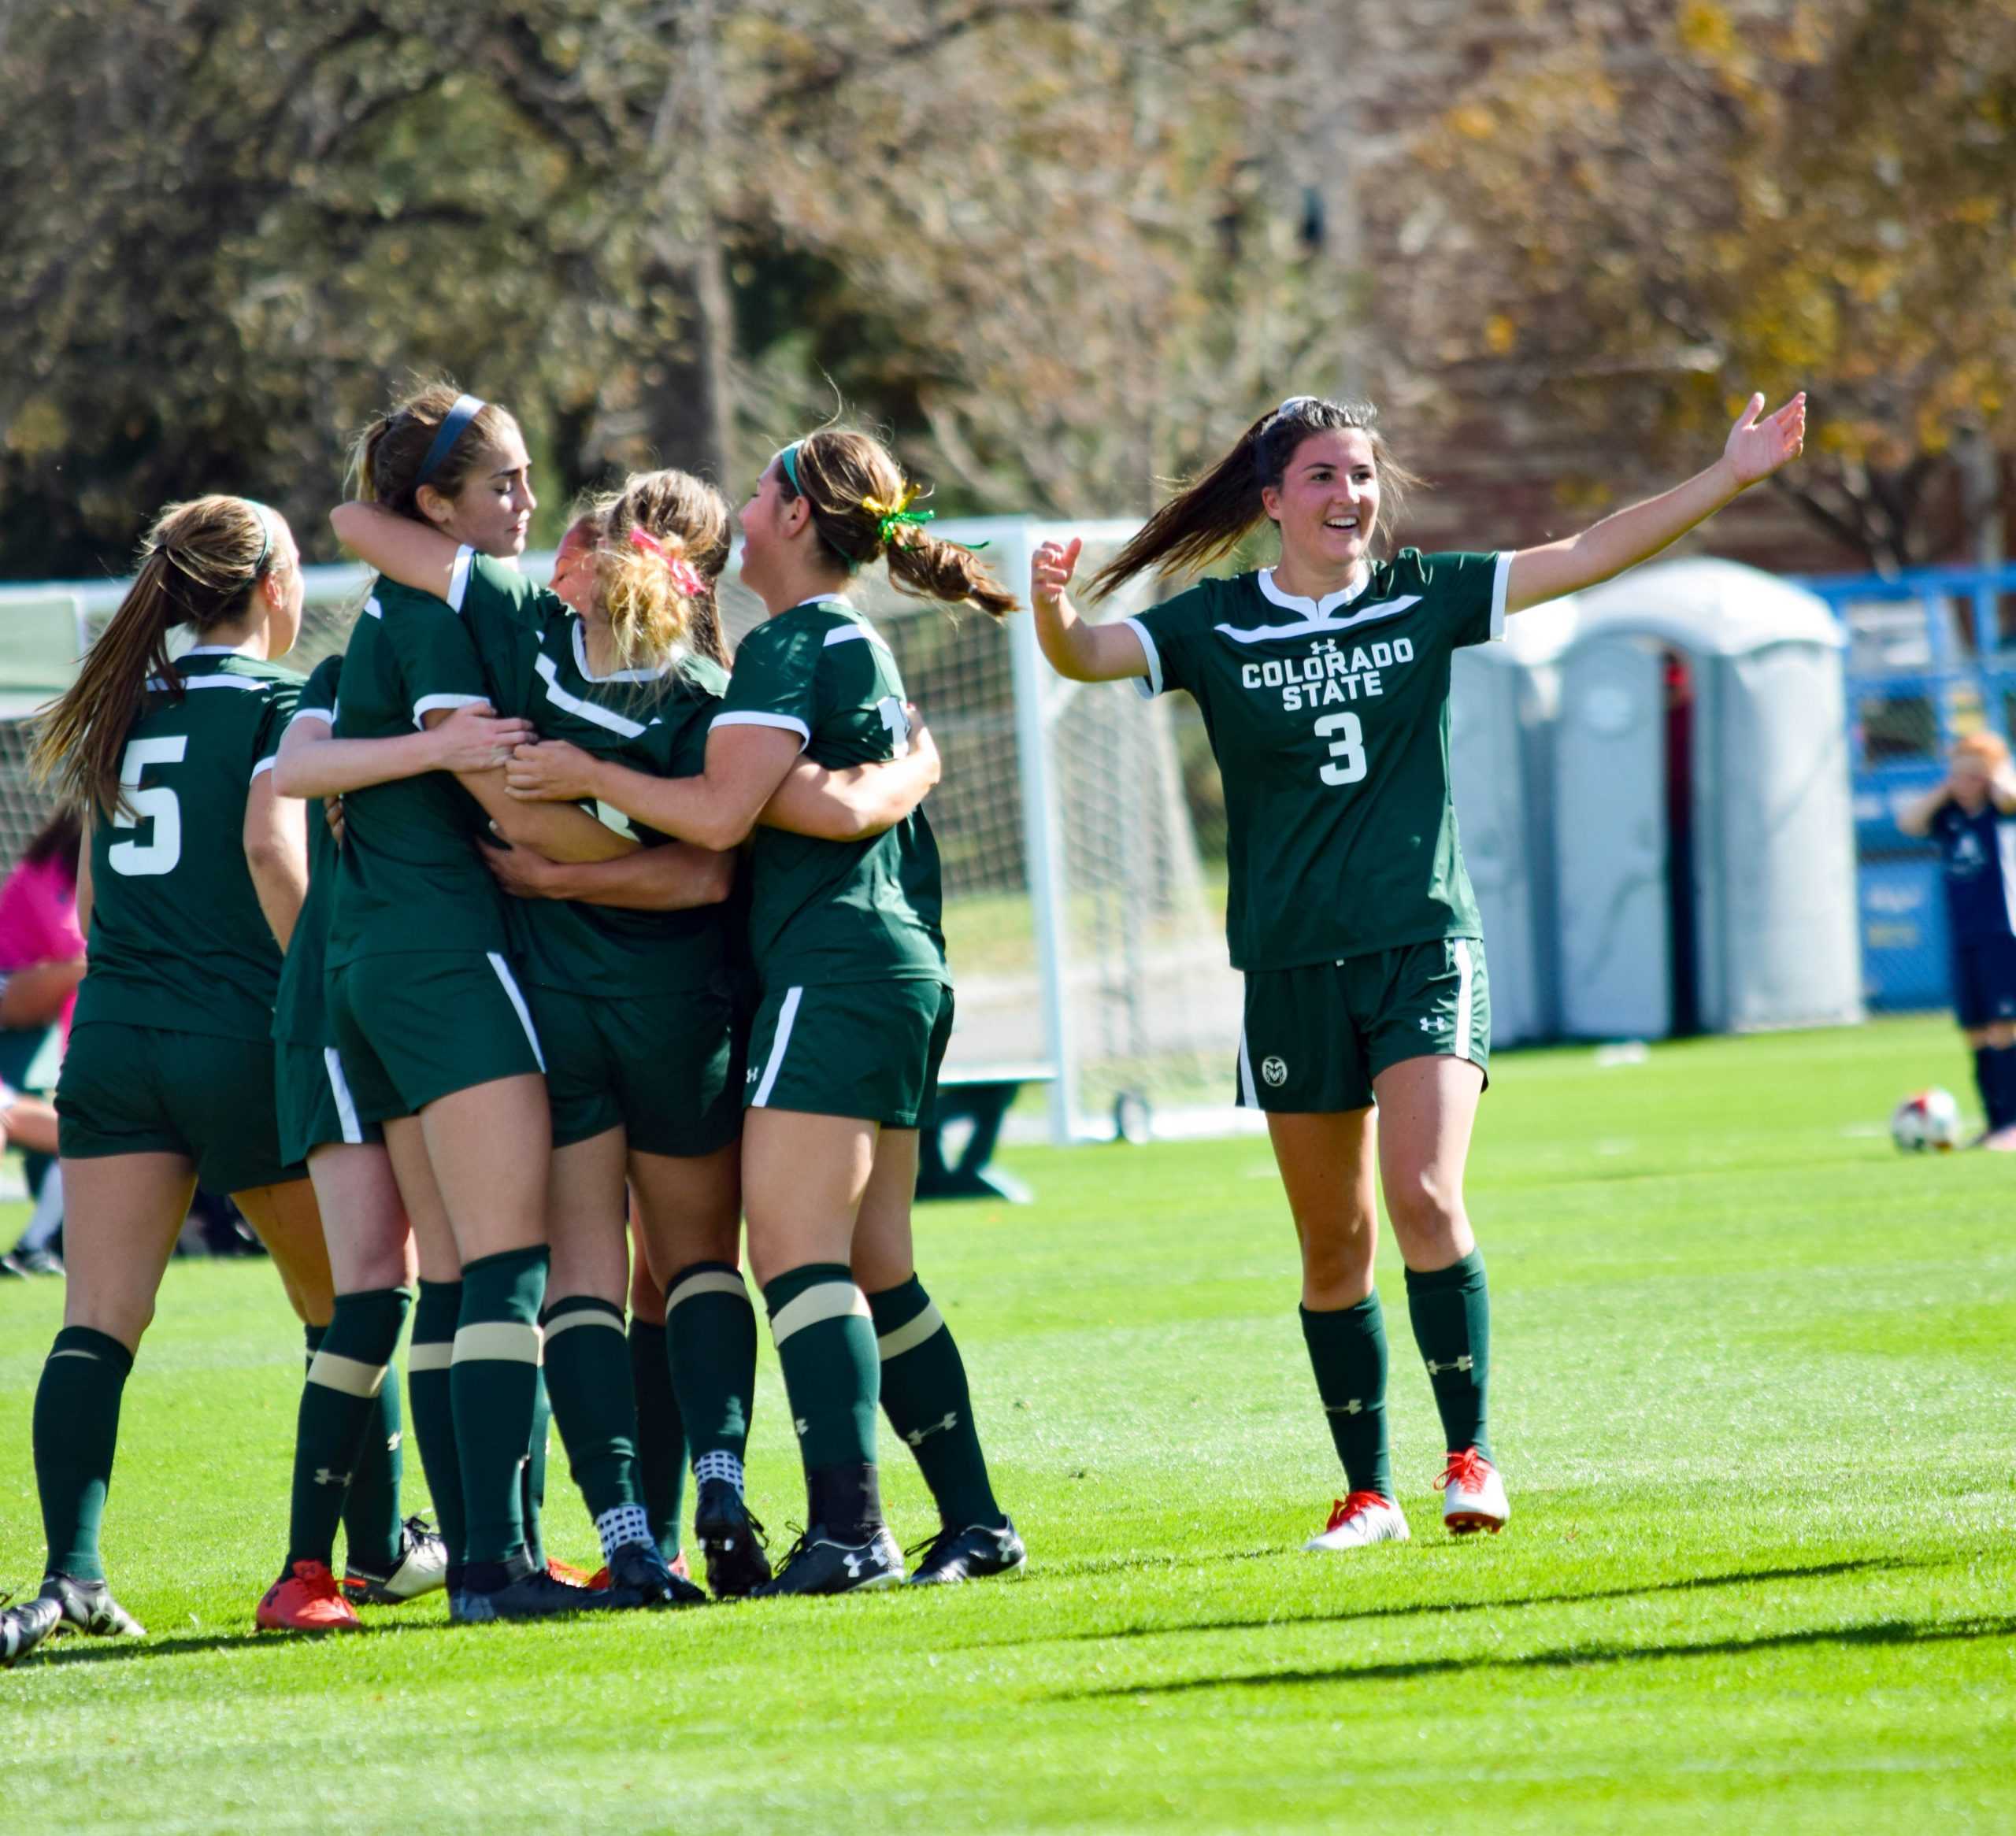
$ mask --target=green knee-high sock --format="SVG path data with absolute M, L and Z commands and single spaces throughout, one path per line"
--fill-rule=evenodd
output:
M 455 1339 L 450 1380 L 455 1432 L 461 1460 L 469 1564 L 502 1564 L 525 1553 L 521 1471 L 530 1442 L 541 1353 L 538 1322 L 550 1254 L 545 1245 L 478 1257 L 464 1266 L 462 1306 Z
M 636 1415 L 622 1309 L 597 1297 L 575 1295 L 555 1301 L 542 1314 L 547 1385 L 572 1473 L 593 1518 L 606 1558 L 625 1544 L 650 1538 L 650 1520 L 642 1505 L 638 1471 Z
M 1372 1490 L 1388 1501 L 1394 1499 L 1385 1404 L 1388 1359 L 1381 1306 L 1376 1292 L 1358 1304 L 1332 1311 L 1299 1309 L 1303 1336 L 1336 1452 L 1345 1469 L 1348 1491 Z
M 466 1560 L 466 1536 L 460 1455 L 454 1429 L 451 1392 L 452 1352 L 462 1302 L 463 1283 L 421 1280 L 407 1359 L 407 1380 L 413 1430 L 435 1514 L 453 1568 L 458 1571 Z
M 789 1270 L 765 1285 L 764 1294 L 806 1474 L 811 1523 L 843 1540 L 862 1540 L 882 1522 L 876 1472 L 875 1417 L 879 1399 L 880 1368 L 870 1310 L 846 1265 L 813 1264 Z
M 664 1325 L 632 1317 L 628 1327 L 628 1349 L 632 1390 L 636 1401 L 639 1485 L 654 1539 L 669 1563 L 680 1553 L 680 1514 L 686 1458 L 685 1431 L 673 1385 Z
M 404 1549 L 402 1504 L 403 1479 L 403 1414 L 398 1369 L 393 1364 L 373 1403 L 343 1516 L 346 1562 L 361 1564 L 374 1573 L 388 1573 L 399 1564 Z
M 44 1365 L 32 1412 L 33 1457 L 46 1538 L 46 1571 L 89 1581 L 104 1579 L 98 1538 L 116 1448 L 121 1394 L 133 1357 L 117 1340 L 89 1328 L 66 1326 L 57 1333 Z
M 671 1378 L 696 1480 L 725 1480 L 739 1493 L 743 1488 L 743 1468 L 755 1381 L 757 1333 L 754 1310 L 739 1269 L 727 1263 L 701 1261 L 680 1270 L 667 1286 L 666 1346 Z
M 333 1568 L 335 1535 L 339 1520 L 347 1523 L 358 1473 L 372 1455 L 371 1434 L 411 1295 L 402 1288 L 338 1294 L 328 1327 L 306 1327 L 309 1360 L 298 1410 L 287 1564 L 309 1560 Z M 369 1545 L 359 1550 L 353 1532 L 351 1556 L 385 1569 L 385 1551 Z M 391 1564 L 397 1561 L 395 1516 Z
M 1006 1521 L 992 1492 L 973 1420 L 966 1374 L 954 1340 L 936 1305 L 914 1275 L 902 1284 L 869 1297 L 881 1367 L 881 1403 L 892 1427 L 912 1449 L 947 1528 L 1000 1527 Z
M 543 1514 L 553 1412 L 543 1366 L 537 1373 L 531 1434 L 526 1457 L 521 1471 L 521 1501 L 527 1552 L 536 1568 L 544 1568 L 547 1560 L 543 1534 Z
M 1489 1357 L 1489 1308 L 1484 1267 L 1480 1251 L 1475 1250 L 1445 1269 L 1425 1273 L 1408 1269 L 1406 1278 L 1411 1325 L 1431 1381 L 1448 1450 L 1454 1453 L 1474 1447 L 1489 1460 L 1486 1412 Z

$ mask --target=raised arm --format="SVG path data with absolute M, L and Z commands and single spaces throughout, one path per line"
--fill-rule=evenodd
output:
M 330 513 L 330 522 L 339 540 L 375 570 L 395 582 L 445 600 L 450 593 L 459 546 L 454 539 L 435 529 L 370 503 L 352 502 L 337 505 Z
M 485 861 L 504 889 L 517 898 L 563 900 L 635 910 L 680 910 L 721 903 L 732 890 L 738 856 L 675 842 L 638 850 L 618 859 L 588 863 L 556 862 L 528 846 L 484 850 Z
M 734 848 L 747 838 L 799 754 L 802 741 L 791 731 L 766 725 L 715 725 L 709 736 L 703 772 L 680 777 L 658 777 L 586 753 L 564 742 L 545 742 L 519 747 L 505 771 L 510 796 L 533 803 L 595 800 L 662 832 L 716 851 Z
M 1032 559 L 1031 601 L 1040 647 L 1055 672 L 1069 679 L 1090 682 L 1149 676 L 1150 665 L 1136 633 L 1124 622 L 1093 625 L 1081 620 L 1066 594 L 1082 550 L 1082 541 L 1074 538 L 1067 546 L 1047 542 L 1039 546 Z
M 942 773 L 939 757 L 928 729 L 914 724 L 909 734 L 909 750 L 903 756 L 888 761 L 830 771 L 800 757 L 762 811 L 758 820 L 763 825 L 828 840 L 856 842 L 880 834 L 910 815 L 936 784 Z
M 1770 416 L 1762 416 L 1764 396 L 1754 394 L 1736 420 L 1720 459 L 1676 488 L 1616 513 L 1576 536 L 1514 553 L 1507 579 L 1506 611 L 1515 613 L 1603 582 L 1656 554 L 1725 505 L 1743 491 L 1796 457 L 1803 446 L 1806 398 L 1802 391 Z
M 458 773 L 500 768 L 516 746 L 535 737 L 535 729 L 526 720 L 498 717 L 487 703 L 476 703 L 447 711 L 434 722 L 408 735 L 373 739 L 339 739 L 333 737 L 331 716 L 320 709 L 304 709 L 295 715 L 285 731 L 274 771 L 276 790 L 284 797 L 307 798 L 330 797 L 435 770 Z
M 254 778 L 248 794 L 243 824 L 243 840 L 246 863 L 263 914 L 283 952 L 287 949 L 307 890 L 309 876 L 305 806 L 300 801 L 276 793 L 272 771 L 261 771 Z
M 2016 816 L 2016 763 L 2005 759 L 1996 770 L 1989 782 L 1989 795 L 1999 813 L 2005 816 Z

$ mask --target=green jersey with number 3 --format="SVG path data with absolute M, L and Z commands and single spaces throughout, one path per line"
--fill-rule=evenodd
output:
M 79 993 L 74 1023 L 106 1021 L 240 1040 L 269 1038 L 282 959 L 247 868 L 243 837 L 247 798 L 255 778 L 270 769 L 302 683 L 299 675 L 241 653 L 206 646 L 187 653 L 176 664 L 184 691 L 178 696 L 155 678 L 128 732 L 121 760 L 122 807 L 91 824 L 91 905 L 88 971 Z
M 1479 938 L 1477 906 L 1461 853 L 1448 771 L 1451 658 L 1455 648 L 1503 636 L 1509 553 L 1421 553 L 1409 548 L 1373 567 L 1362 589 L 1317 601 L 1294 597 L 1277 586 L 1271 570 L 1200 584 L 1127 622 L 1140 637 L 1149 668 L 1143 694 L 1188 689 L 1199 704 L 1224 783 L 1228 832 L 1228 937 L 1232 965 L 1244 971 L 1288 968 L 1447 938 Z
M 687 653 L 661 669 L 622 670 L 600 678 L 591 673 L 580 618 L 554 594 L 502 563 L 462 550 L 450 589 L 478 649 L 498 713 L 530 719 L 543 738 L 559 739 L 656 776 L 692 775 L 703 771 L 708 722 L 729 680 L 727 671 L 709 659 Z M 614 998 L 699 986 L 717 973 L 726 960 L 726 930 L 719 906 L 673 912 L 635 911 L 565 901 L 511 899 L 506 908 L 517 960 L 528 980 L 543 986 Z M 646 846 L 670 839 L 639 824 L 627 826 Z
M 843 843 L 759 827 L 754 837 L 750 948 L 765 986 L 914 979 L 950 979 L 944 960 L 940 868 L 936 840 L 921 809 L 874 838 Z M 867 620 L 844 599 L 834 595 L 809 602 L 770 617 L 741 640 L 724 701 L 712 726 L 760 725 L 792 732 L 813 762 L 831 769 L 890 761 L 909 750 L 905 690 L 891 652 Z

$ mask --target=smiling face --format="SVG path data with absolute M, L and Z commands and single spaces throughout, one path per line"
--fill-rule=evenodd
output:
M 531 516 L 537 502 L 530 483 L 531 461 L 516 426 L 508 424 L 501 439 L 484 450 L 454 497 L 449 498 L 427 486 L 420 487 L 417 498 L 422 513 L 445 534 L 487 556 L 502 560 L 523 553 L 529 533 Z
M 791 538 L 809 522 L 810 509 L 802 498 L 785 494 L 780 458 L 773 457 L 739 512 L 743 540 L 741 576 L 743 584 L 767 600 L 765 580 L 775 578 L 777 564 L 784 558 Z
M 1366 558 L 1379 514 L 1380 487 L 1371 436 L 1361 428 L 1315 431 L 1300 442 L 1287 462 L 1280 485 L 1264 487 L 1261 495 L 1267 515 L 1280 525 L 1283 558 L 1295 572 L 1328 576 L 1353 573 Z

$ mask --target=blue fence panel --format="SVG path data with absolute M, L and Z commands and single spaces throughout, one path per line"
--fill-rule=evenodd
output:
M 1896 1012 L 1950 1005 L 1951 994 L 1947 921 L 1940 866 L 1936 853 L 1862 861 L 1858 868 L 1858 898 L 1865 998 L 1870 1009 Z

